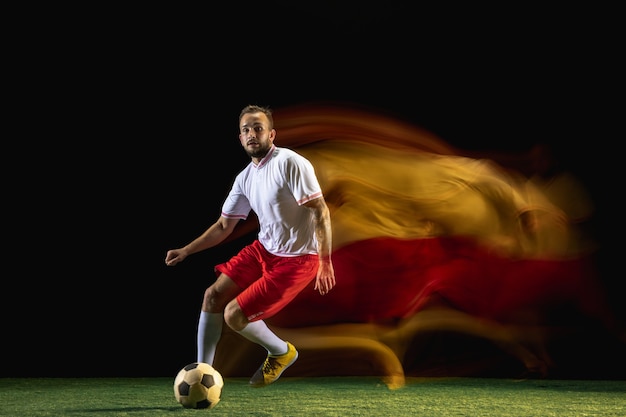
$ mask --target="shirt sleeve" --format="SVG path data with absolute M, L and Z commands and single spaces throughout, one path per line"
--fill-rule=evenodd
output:
M 234 218 L 246 220 L 251 210 L 251 206 L 249 200 L 244 194 L 241 185 L 242 180 L 241 175 L 237 176 L 229 193 L 223 204 L 221 215 L 227 218 Z
M 323 196 L 322 191 L 313 166 L 310 161 L 298 154 L 293 158 L 289 158 L 289 165 L 286 171 L 289 186 L 299 206 L 307 202 Z

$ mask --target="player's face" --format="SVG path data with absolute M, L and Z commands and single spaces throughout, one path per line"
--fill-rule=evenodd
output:
M 269 122 L 265 114 L 260 112 L 256 113 L 245 114 L 242 118 L 240 124 L 240 132 L 239 136 L 241 144 L 250 157 L 256 159 L 262 159 L 267 153 L 272 146 L 275 135 L 275 130 L 269 128 Z

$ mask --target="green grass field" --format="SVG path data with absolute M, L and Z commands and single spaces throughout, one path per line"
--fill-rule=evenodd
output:
M 173 392 L 173 378 L 0 378 L 0 415 L 14 417 L 77 416 L 105 416 L 154 417 L 175 415 L 186 416 L 204 415 L 238 417 L 243 416 L 304 416 L 308 417 L 393 416 L 469 416 L 473 417 L 506 416 L 569 416 L 626 416 L 626 381 L 606 380 L 525 380 L 482 378 L 408 378 L 405 387 L 391 391 L 376 377 L 284 377 L 273 385 L 263 388 L 249 388 L 247 378 L 226 378 L 221 400 L 212 410 L 185 409 L 176 402 Z

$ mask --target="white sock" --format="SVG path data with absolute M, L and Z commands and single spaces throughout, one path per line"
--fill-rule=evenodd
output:
M 258 320 L 247 324 L 242 330 L 237 332 L 249 340 L 262 346 L 267 350 L 269 355 L 280 355 L 285 354 L 288 350 L 287 343 L 281 339 L 267 327 L 264 321 Z
M 197 361 L 213 365 L 217 344 L 221 337 L 223 325 L 223 313 L 210 313 L 201 311 L 198 324 L 197 335 Z

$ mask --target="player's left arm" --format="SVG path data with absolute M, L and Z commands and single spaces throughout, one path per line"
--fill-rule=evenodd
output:
M 331 258 L 332 246 L 332 229 L 331 224 L 330 211 L 323 196 L 309 201 L 304 205 L 312 210 L 314 215 L 315 228 L 315 232 L 318 244 L 319 266 L 314 289 L 318 290 L 321 295 L 328 293 L 335 286 L 335 276 Z

